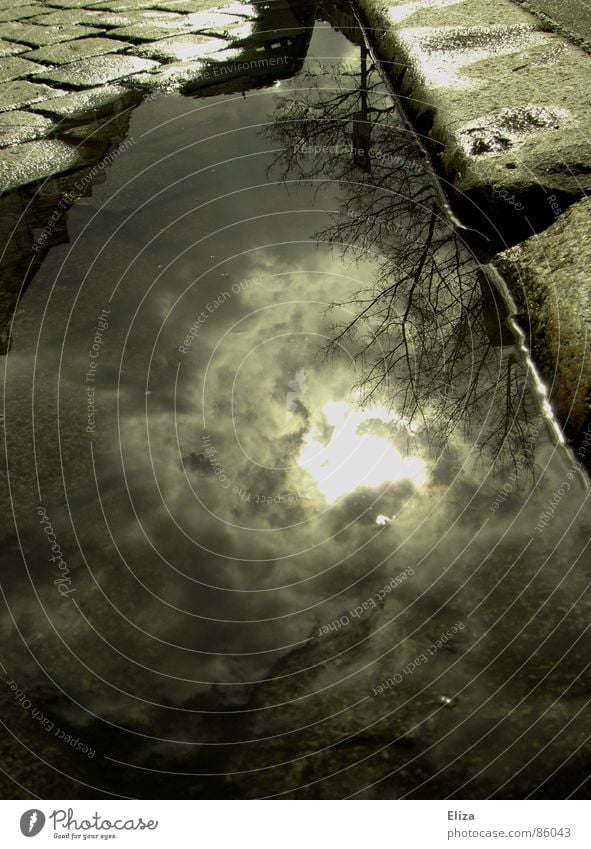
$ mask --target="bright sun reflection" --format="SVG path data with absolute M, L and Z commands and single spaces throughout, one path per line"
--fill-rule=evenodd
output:
M 382 423 L 404 424 L 399 418 L 385 407 L 358 409 L 345 402 L 330 401 L 323 408 L 320 421 L 315 424 L 306 435 L 299 458 L 299 464 L 313 477 L 318 489 L 328 501 L 332 502 L 360 487 L 374 488 L 388 482 L 409 481 L 418 487 L 426 481 L 425 461 L 418 457 L 406 457 L 400 454 L 390 439 L 369 433 L 370 426 L 362 429 L 362 425 L 376 420 Z M 413 435 L 409 428 L 409 436 Z

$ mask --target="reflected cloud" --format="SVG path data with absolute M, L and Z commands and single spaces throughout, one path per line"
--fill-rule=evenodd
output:
M 317 488 L 328 502 L 332 503 L 361 487 L 374 489 L 384 484 L 408 481 L 418 488 L 427 480 L 426 464 L 420 457 L 404 456 L 386 436 L 372 434 L 372 427 L 376 422 L 400 424 L 400 419 L 385 407 L 356 408 L 344 401 L 328 401 L 317 417 L 312 419 L 310 428 L 304 438 L 298 462 L 313 478 Z M 322 438 L 328 427 L 331 433 L 328 443 Z

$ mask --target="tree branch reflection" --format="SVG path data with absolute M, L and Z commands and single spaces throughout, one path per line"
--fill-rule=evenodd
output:
M 508 306 L 444 211 L 423 154 L 401 116 L 365 48 L 361 46 L 359 58 L 348 66 L 308 65 L 298 80 L 298 88 L 281 98 L 266 133 L 282 149 L 270 170 L 282 179 L 317 183 L 317 201 L 326 182 L 339 184 L 339 210 L 330 214 L 330 225 L 314 235 L 315 240 L 331 243 L 348 264 L 373 263 L 373 278 L 349 300 L 335 300 L 333 307 L 347 307 L 354 317 L 336 328 L 327 352 L 335 352 L 347 340 L 354 347 L 363 376 L 356 386 L 363 405 L 384 396 L 401 417 L 413 424 L 436 454 L 458 437 L 473 444 L 484 459 L 499 468 L 521 456 L 520 467 L 532 470 L 531 455 L 526 449 L 540 406 L 529 390 L 528 370 L 508 323 Z

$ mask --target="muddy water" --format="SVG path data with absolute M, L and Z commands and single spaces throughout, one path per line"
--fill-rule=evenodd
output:
M 67 238 L 48 251 L 17 306 L 5 368 L 5 432 L 8 478 L 4 514 L 15 527 L 3 538 L 3 738 L 7 795 L 170 797 L 507 797 L 584 795 L 586 768 L 588 523 L 586 479 L 559 436 L 502 301 L 449 221 L 425 163 L 346 9 L 320 10 L 302 71 L 271 86 L 220 96 L 165 95 L 140 104 L 131 115 L 125 147 L 67 213 Z

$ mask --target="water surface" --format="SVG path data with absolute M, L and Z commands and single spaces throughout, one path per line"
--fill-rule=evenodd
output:
M 270 86 L 213 96 L 172 94 L 145 100 L 130 115 L 123 149 L 60 221 L 66 235 L 43 256 L 16 309 L 5 373 L 5 436 L 8 482 L 4 511 L 15 527 L 4 539 L 2 665 L 37 709 L 96 753 L 90 758 L 42 727 L 5 686 L 4 733 L 7 795 L 170 797 L 560 797 L 585 794 L 588 542 L 587 482 L 560 437 L 503 302 L 451 223 L 427 166 L 346 8 L 321 8 L 301 71 Z

